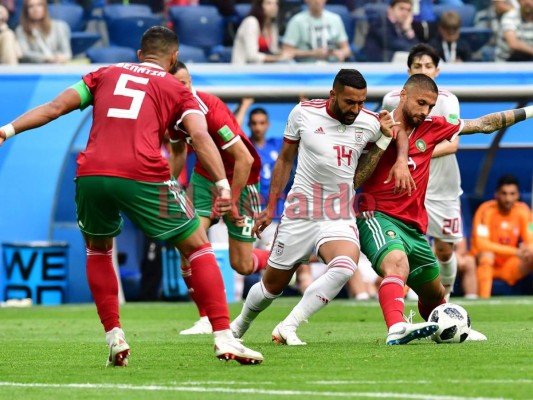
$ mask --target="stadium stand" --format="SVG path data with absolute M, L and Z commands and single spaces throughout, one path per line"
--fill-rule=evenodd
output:
M 122 62 L 137 62 L 138 60 L 136 51 L 130 47 L 111 46 L 107 47 L 91 48 L 87 50 L 86 54 L 92 64 L 93 63 L 112 64 Z

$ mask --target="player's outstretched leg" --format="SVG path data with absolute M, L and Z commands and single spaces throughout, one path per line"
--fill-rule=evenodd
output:
M 258 316 L 260 312 L 267 308 L 275 298 L 279 297 L 282 294 L 275 295 L 267 291 L 262 280 L 253 285 L 249 292 L 240 314 L 236 318 L 235 320 L 231 322 L 230 327 L 234 337 L 241 338 L 249 328 L 254 319 Z
M 326 306 L 331 301 L 336 297 L 352 276 L 357 267 L 356 263 L 349 257 L 344 255 L 335 257 L 328 263 L 326 272 L 321 276 L 311 283 L 304 293 L 300 301 L 283 321 L 275 327 L 272 333 L 272 340 L 278 343 L 289 345 L 305 345 L 306 343 L 300 340 L 295 332 L 303 321 L 307 321 L 310 317 Z

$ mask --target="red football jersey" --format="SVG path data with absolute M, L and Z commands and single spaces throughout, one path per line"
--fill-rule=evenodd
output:
M 209 133 L 220 152 L 228 180 L 232 183 L 235 161 L 233 157 L 224 150 L 231 146 L 240 138 L 254 159 L 248 179 L 247 184 L 254 184 L 260 181 L 261 160 L 258 153 L 248 137 L 243 132 L 233 114 L 222 100 L 215 96 L 208 93 L 193 90 L 193 94 L 206 118 Z M 194 169 L 196 173 L 212 181 L 211 177 L 199 160 L 197 160 Z M 181 130 L 181 134 L 185 139 L 188 137 L 187 133 Z
M 429 172 L 430 162 L 434 148 L 438 143 L 446 139 L 451 140 L 461 131 L 463 124 L 462 120 L 457 120 L 452 123 L 448 122 L 445 117 L 428 116 L 422 124 L 413 130 L 409 137 L 409 169 L 417 187 L 409 197 L 406 192 L 402 194 L 393 194 L 394 180 L 387 184 L 383 184 L 396 160 L 397 154 L 396 146 L 391 144 L 381 158 L 376 169 L 372 175 L 362 187 L 363 194 L 360 196 L 359 211 L 366 211 L 375 210 L 391 216 L 425 233 L 427 229 L 428 219 L 425 207 L 425 195 L 429 178 Z
M 197 102 L 189 91 L 174 77 L 153 63 L 136 64 L 130 63 L 123 63 L 101 68 L 84 76 L 83 79 L 93 97 L 93 121 L 86 149 L 77 156 L 78 165 L 77 176 L 89 176 L 93 175 L 122 177 L 141 181 L 158 182 L 170 179 L 170 171 L 168 163 L 161 153 L 161 147 L 165 131 L 190 112 L 201 113 Z

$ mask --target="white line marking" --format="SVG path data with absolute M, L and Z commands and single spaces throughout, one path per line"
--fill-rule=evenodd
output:
M 437 381 L 427 380 L 347 380 L 345 381 L 310 381 L 306 384 L 329 385 L 348 385 L 352 384 L 357 385 L 364 385 L 369 384 L 373 385 L 382 384 L 426 384 L 431 385 L 442 382 L 441 380 Z M 457 384 L 533 384 L 533 380 L 529 379 L 495 379 L 491 380 L 483 379 L 475 380 L 477 379 L 448 379 L 443 382 Z
M 47 388 L 72 389 L 113 389 L 143 391 L 198 392 L 203 392 L 241 394 L 264 394 L 278 396 L 306 396 L 329 397 L 355 397 L 401 399 L 440 400 L 509 400 L 504 398 L 486 397 L 469 397 L 441 395 L 418 394 L 381 392 L 330 392 L 308 391 L 285 390 L 247 389 L 227 388 L 219 387 L 209 388 L 177 386 L 135 385 L 115 384 L 55 384 L 33 383 L 0 382 L 0 387 Z

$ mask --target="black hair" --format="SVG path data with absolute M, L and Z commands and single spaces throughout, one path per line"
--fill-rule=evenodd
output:
M 408 56 L 407 63 L 409 69 L 410 69 L 415 59 L 419 58 L 425 55 L 429 56 L 432 60 L 434 65 L 438 67 L 439 62 L 440 58 L 436 50 L 431 46 L 425 43 L 419 43 L 411 48 Z
M 416 87 L 420 89 L 427 90 L 431 91 L 438 95 L 438 88 L 436 84 L 432 78 L 424 74 L 412 74 L 409 78 L 404 85 L 404 89 L 407 89 L 411 87 Z
M 268 113 L 265 108 L 260 107 L 256 107 L 252 109 L 251 110 L 249 113 L 249 118 L 254 115 L 259 114 L 260 114 L 264 115 L 268 117 Z
M 143 33 L 141 40 L 141 51 L 146 55 L 165 56 L 174 51 L 179 47 L 179 41 L 177 35 L 171 30 L 163 26 L 152 26 Z
M 334 89 L 339 86 L 343 86 L 343 87 L 347 86 L 358 89 L 363 89 L 367 88 L 367 83 L 363 76 L 358 70 L 352 69 L 341 69 L 337 74 L 333 82 L 333 87 Z
M 505 174 L 498 179 L 496 189 L 497 191 L 501 189 L 502 186 L 507 185 L 515 185 L 519 190 L 519 182 L 516 176 L 509 174 Z

